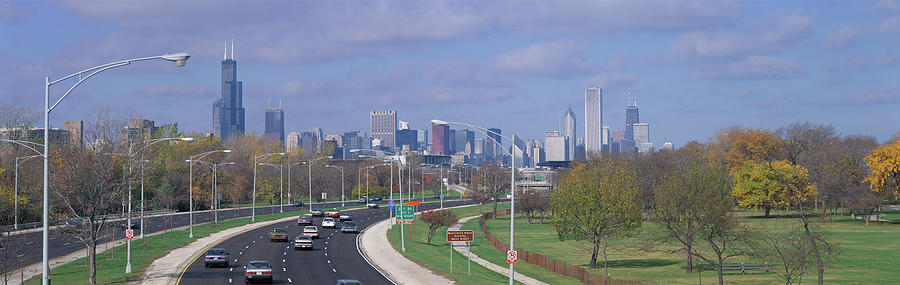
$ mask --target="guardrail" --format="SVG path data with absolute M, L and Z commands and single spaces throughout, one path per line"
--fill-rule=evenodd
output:
M 42 227 L 43 223 L 41 222 L 31 222 L 29 223 L 24 223 L 18 224 L 18 229 L 15 229 L 14 225 L 9 225 L 0 227 L 3 232 L 8 232 L 25 230 L 38 228 Z M 177 211 L 171 210 L 156 210 L 152 211 L 144 211 L 145 218 L 147 216 L 163 214 L 169 214 Z M 122 218 L 123 220 L 127 215 L 119 214 L 102 215 L 101 218 L 105 218 L 111 220 Z M 64 219 L 62 220 L 55 220 L 49 221 L 49 226 L 56 226 L 65 225 L 67 221 L 70 221 L 70 219 Z M 133 212 L 132 218 L 139 217 L 139 212 Z

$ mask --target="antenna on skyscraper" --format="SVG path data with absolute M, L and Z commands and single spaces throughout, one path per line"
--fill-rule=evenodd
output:
M 232 37 L 231 48 L 231 59 L 233 60 L 235 59 L 234 54 L 234 40 Z
M 226 39 L 225 44 L 225 50 L 223 56 L 223 60 L 227 60 L 228 58 L 227 59 L 228 47 L 228 43 Z

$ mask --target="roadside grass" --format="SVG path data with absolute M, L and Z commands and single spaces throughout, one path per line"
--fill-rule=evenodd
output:
M 439 274 L 455 280 L 460 284 L 502 284 L 508 282 L 508 277 L 490 270 L 473 262 L 471 264 L 471 277 L 467 273 L 467 260 L 465 255 L 453 251 L 453 274 L 450 274 L 450 247 L 446 240 L 446 227 L 439 229 L 435 232 L 431 244 L 427 243 L 428 225 L 418 221 L 414 224 L 404 226 L 406 237 L 405 243 L 407 251 L 404 255 L 413 261 Z M 475 205 L 467 207 L 452 209 L 460 218 L 479 214 L 479 205 Z M 400 251 L 399 225 L 394 225 L 393 229 L 388 231 L 388 238 L 395 250 Z M 487 243 L 482 239 L 476 239 L 472 244 L 473 249 L 478 244 Z M 508 203 L 498 205 L 498 209 L 508 209 Z M 491 210 L 492 206 L 484 205 L 484 211 Z
M 117 246 L 97 255 L 97 284 L 122 284 L 139 281 L 140 276 L 144 273 L 146 269 L 153 261 L 166 255 L 172 250 L 182 247 L 198 239 L 223 230 L 250 224 L 250 217 L 244 217 L 235 219 L 221 220 L 217 223 L 194 224 L 194 238 L 189 238 L 189 229 L 171 231 L 132 241 L 132 264 L 133 272 L 129 274 L 124 273 L 126 262 L 125 258 L 126 248 L 125 244 Z M 87 258 L 84 257 L 51 270 L 51 281 L 56 284 L 89 284 L 88 277 Z M 289 212 L 260 215 L 255 216 L 258 223 L 307 213 L 306 211 Z M 41 276 L 39 275 L 27 280 L 24 284 L 40 284 Z M 340 209 L 362 208 L 360 206 L 347 206 Z
M 826 257 L 825 282 L 841 284 L 887 284 L 900 282 L 900 273 L 896 269 L 896 263 L 890 261 L 900 254 L 900 244 L 896 241 L 900 233 L 900 227 L 896 224 L 865 225 L 861 220 L 851 220 L 849 216 L 834 216 L 834 222 L 816 223 L 824 230 L 827 240 L 837 245 L 840 251 L 838 255 Z M 609 258 L 609 274 L 614 279 L 639 281 L 651 284 L 695 284 L 699 279 L 713 281 L 717 278 L 712 266 L 704 265 L 700 276 L 696 271 L 692 274 L 685 273 L 686 263 L 684 254 L 667 254 L 664 249 L 677 249 L 675 244 L 665 247 L 650 248 L 641 238 L 658 230 L 655 224 L 645 222 L 638 237 L 613 239 L 610 243 Z M 560 241 L 554 227 L 549 224 L 528 224 L 521 214 L 516 215 L 516 245 L 521 248 L 552 257 L 558 260 L 587 267 L 590 260 L 590 247 L 586 242 Z M 771 284 L 785 282 L 774 273 L 782 268 L 775 256 L 768 260 L 759 260 L 741 256 L 729 260 L 728 263 L 760 263 L 768 261 L 773 268 L 769 275 L 757 270 L 743 275 L 738 272 L 726 272 L 724 279 L 727 284 Z M 799 223 L 799 218 L 795 218 L 795 211 L 772 211 L 773 218 L 762 218 L 760 212 L 742 210 L 735 213 L 741 221 L 751 226 L 772 226 L 776 224 L 783 226 Z M 509 215 L 496 220 L 487 220 L 488 229 L 501 240 L 509 240 Z M 484 258 L 496 255 L 496 250 L 486 243 L 484 248 L 473 247 L 473 252 Z M 816 275 L 814 265 L 807 270 L 802 279 L 808 282 L 815 282 Z M 594 274 L 603 275 L 602 256 L 598 260 L 598 268 L 589 270 Z M 463 228 L 476 230 L 476 239 L 478 238 L 477 221 L 471 221 Z M 505 265 L 505 258 L 485 258 L 496 264 Z M 556 274 L 550 273 L 535 276 L 540 277 Z M 525 266 L 516 265 L 517 271 Z M 562 282 L 546 282 L 555 284 Z

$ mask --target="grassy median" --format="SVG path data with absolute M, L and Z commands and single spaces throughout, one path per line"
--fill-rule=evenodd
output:
M 124 275 L 125 265 L 126 245 L 117 246 L 97 255 L 97 284 L 122 284 L 137 281 L 153 261 L 164 256 L 173 250 L 187 245 L 195 240 L 226 229 L 243 226 L 251 223 L 249 217 L 221 220 L 217 223 L 194 224 L 194 238 L 189 238 L 189 230 L 177 230 L 146 237 L 132 242 L 132 263 L 133 273 Z M 51 281 L 56 284 L 89 284 L 88 277 L 87 258 L 80 258 L 74 261 L 51 270 Z M 261 215 L 256 216 L 257 222 L 261 222 L 299 215 L 308 211 L 289 212 Z M 40 284 L 40 275 L 26 280 L 25 284 Z M 348 206 L 339 209 L 361 208 L 363 206 Z M 98 246 L 98 250 L 103 249 L 102 245 Z

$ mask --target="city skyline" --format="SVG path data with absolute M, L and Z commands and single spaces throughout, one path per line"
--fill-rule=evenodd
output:
M 128 67 L 106 74 L 78 88 L 70 105 L 54 114 L 53 127 L 62 127 L 62 120 L 87 120 L 97 104 L 125 113 L 138 113 L 161 124 L 175 122 L 184 130 L 205 133 L 210 130 L 209 110 L 216 98 L 220 98 L 222 43 L 234 39 L 234 58 L 241 58 L 241 80 L 248 83 L 243 93 L 247 132 L 264 133 L 264 99 L 284 97 L 286 130 L 320 127 L 332 133 L 367 129 L 365 113 L 370 110 L 397 110 L 413 129 L 428 130 L 431 118 L 497 127 L 525 138 L 540 138 L 545 131 L 557 129 L 559 111 L 571 104 L 577 118 L 584 122 L 583 89 L 595 85 L 604 89 L 604 124 L 615 130 L 624 128 L 626 88 L 634 87 L 646 122 L 651 122 L 656 143 L 671 141 L 677 147 L 691 140 L 706 140 L 719 130 L 732 126 L 775 129 L 802 120 L 834 125 L 838 133 L 871 135 L 884 142 L 900 129 L 900 87 L 895 81 L 900 65 L 900 7 L 896 0 L 839 3 L 703 2 L 672 1 L 669 9 L 657 9 L 656 2 L 569 2 L 523 5 L 512 2 L 478 3 L 443 2 L 411 3 L 296 4 L 288 2 L 244 3 L 187 2 L 179 11 L 159 15 L 166 2 L 96 5 L 78 5 L 71 2 L 5 2 L 0 17 L 0 55 L 2 99 L 21 98 L 36 106 L 43 76 L 54 77 L 111 60 L 184 51 L 193 56 L 183 71 L 162 63 Z M 271 16 L 257 11 L 275 8 L 289 13 Z M 423 23 L 415 28 L 402 24 L 413 21 Z

